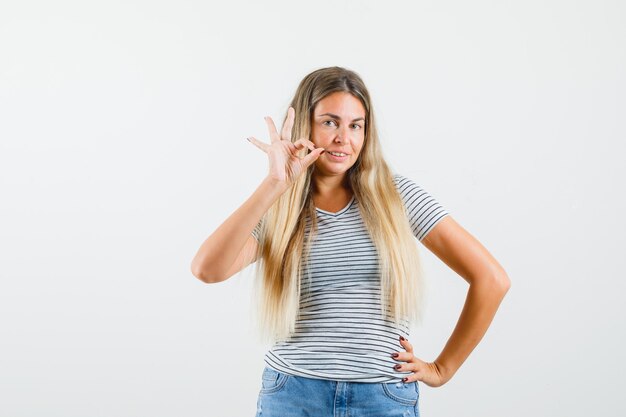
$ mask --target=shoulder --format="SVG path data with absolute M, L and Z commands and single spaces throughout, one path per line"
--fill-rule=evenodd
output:
M 449 214 L 445 207 L 431 194 L 413 180 L 401 174 L 394 174 L 393 177 L 398 191 L 405 206 L 410 224 L 415 236 L 421 241 L 437 223 Z
M 396 173 L 392 174 L 393 181 L 397 184 L 405 184 L 410 183 L 415 184 L 415 182 L 410 178 L 402 174 Z
M 403 198 L 409 197 L 417 192 L 423 191 L 423 188 L 410 178 L 405 176 L 401 174 L 396 173 L 392 175 L 396 188 Z
M 393 173 L 393 179 L 397 189 L 403 200 L 407 203 L 432 206 L 441 206 L 432 195 L 422 186 L 410 178 L 401 174 Z

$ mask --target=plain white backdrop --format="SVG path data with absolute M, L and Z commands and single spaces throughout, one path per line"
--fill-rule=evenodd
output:
M 456 220 L 484 244 L 508 272 L 512 285 L 485 337 L 450 382 L 436 389 L 421 384 L 420 410 L 423 416 L 624 416 L 625 291 L 624 153 L 626 102 L 626 6 L 621 1 L 353 1 L 56 1 L 1 2 L 0 12 L 0 417 L 150 417 L 254 416 L 266 346 L 257 341 L 250 308 L 252 268 L 220 284 L 206 285 L 190 274 L 190 263 L 203 240 L 246 200 L 267 173 L 267 156 L 244 139 L 250 135 L 269 141 L 263 117 L 269 114 L 279 126 L 300 79 L 317 68 L 339 64 L 359 73 L 371 91 L 385 156 L 395 171 L 413 179 L 441 202 Z M 421 245 L 430 290 L 425 323 L 410 333 L 416 356 L 431 362 L 439 354 L 455 325 L 469 285 Z

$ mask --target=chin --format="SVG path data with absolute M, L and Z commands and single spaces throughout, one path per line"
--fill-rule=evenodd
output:
M 347 172 L 351 169 L 352 165 L 340 169 L 334 168 L 336 169 L 327 169 L 323 167 L 317 167 L 316 165 L 316 171 L 324 175 L 342 175 L 347 174 Z

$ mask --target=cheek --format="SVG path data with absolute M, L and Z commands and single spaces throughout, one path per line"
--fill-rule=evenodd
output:
M 358 144 L 354 146 L 355 151 L 359 153 L 359 154 L 363 151 L 363 147 L 364 141 L 361 139 Z
M 330 135 L 317 131 L 319 132 L 313 132 L 311 135 L 311 139 L 310 139 L 313 143 L 321 145 L 327 144 L 331 139 L 330 140 Z

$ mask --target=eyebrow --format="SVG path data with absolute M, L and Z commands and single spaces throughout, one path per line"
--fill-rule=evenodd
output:
M 337 115 L 330 113 L 326 113 L 319 115 L 316 117 L 329 116 L 332 118 L 340 120 L 340 117 Z M 360 117 L 360 118 L 353 119 L 352 122 L 359 121 L 361 120 L 365 121 L 365 119 L 364 117 Z

